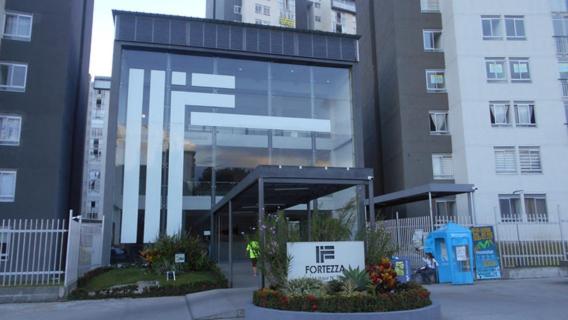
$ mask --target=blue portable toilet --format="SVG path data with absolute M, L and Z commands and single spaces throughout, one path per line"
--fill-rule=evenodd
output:
M 440 283 L 465 284 L 472 284 L 474 279 L 473 264 L 473 241 L 470 229 L 451 222 L 438 229 L 429 234 L 425 242 L 425 251 L 433 254 L 438 263 L 438 278 Z

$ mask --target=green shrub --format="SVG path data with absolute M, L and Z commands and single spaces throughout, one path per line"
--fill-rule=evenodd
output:
M 319 242 L 334 241 L 347 241 L 351 239 L 352 233 L 351 229 L 355 220 L 356 206 L 356 200 L 353 198 L 342 208 L 336 211 L 334 215 L 320 212 L 316 209 L 313 210 L 311 222 L 311 241 Z
M 268 289 L 259 290 L 254 292 L 253 297 L 253 302 L 256 306 L 273 309 L 293 311 L 322 312 L 336 313 L 369 312 L 383 312 L 415 309 L 425 307 L 432 304 L 431 302 L 428 291 L 422 287 L 411 284 L 406 286 L 402 286 L 394 292 L 376 295 L 363 293 L 349 296 L 343 295 L 326 295 L 319 297 L 313 295 L 293 296 L 288 296 L 279 291 Z
M 323 282 L 319 280 L 311 278 L 301 278 L 299 279 L 289 280 L 284 291 L 286 295 L 291 296 L 297 296 L 308 295 L 321 296 L 325 286 Z
M 366 265 L 373 265 L 381 263 L 383 258 L 390 258 L 396 251 L 396 246 L 393 242 L 389 233 L 381 226 L 377 225 L 375 229 L 368 228 L 360 232 L 357 238 L 362 241 L 365 241 L 365 261 Z
M 325 284 L 326 293 L 329 295 L 332 295 L 341 293 L 343 291 L 343 287 L 344 285 L 342 281 L 337 279 L 335 279 L 330 281 Z
M 193 236 L 186 232 L 182 232 L 171 236 L 165 235 L 159 237 L 156 242 L 149 245 L 141 252 L 141 256 L 145 259 L 148 264 L 150 269 L 158 274 L 162 274 L 167 271 L 204 271 L 210 268 L 213 264 L 208 257 L 207 253 L 200 240 L 197 236 Z M 184 253 L 186 262 L 182 264 L 175 263 L 175 253 Z
M 366 270 L 361 270 L 358 268 L 353 269 L 350 267 L 343 271 L 343 275 L 339 278 L 343 285 L 343 290 L 346 295 L 352 295 L 356 292 L 361 292 L 366 291 L 371 283 L 369 276 Z
M 292 258 L 287 254 L 287 242 L 294 242 L 299 240 L 299 235 L 289 231 L 288 226 L 288 220 L 282 211 L 275 215 L 267 215 L 265 218 L 265 223 L 259 227 L 264 231 L 265 237 L 265 241 L 259 241 L 259 268 L 273 287 L 278 288 L 282 288 L 286 287 L 289 266 Z

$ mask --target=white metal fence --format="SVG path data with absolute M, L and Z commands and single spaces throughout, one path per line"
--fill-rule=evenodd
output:
M 57 219 L 3 219 L 0 224 L 0 286 L 23 286 L 58 285 L 62 283 L 64 272 L 64 247 L 66 243 L 67 236 L 66 221 Z
M 541 267 L 558 266 L 561 260 L 568 260 L 568 223 L 561 221 L 550 222 L 548 218 L 537 217 L 533 219 L 527 219 L 526 223 L 518 219 L 504 219 L 494 224 L 496 240 L 500 252 L 501 264 L 504 268 L 535 267 Z M 381 224 L 390 235 L 397 247 L 397 255 L 409 259 L 413 267 L 421 266 L 422 262 L 422 253 L 415 250 L 421 234 L 425 235 L 431 231 L 432 222 L 428 216 L 423 217 L 399 218 L 381 221 Z M 435 216 L 433 221 L 435 230 L 450 221 L 469 227 L 473 225 L 471 216 Z

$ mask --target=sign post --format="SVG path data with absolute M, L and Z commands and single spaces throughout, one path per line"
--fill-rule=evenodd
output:
M 301 242 L 287 243 L 287 253 L 292 258 L 290 267 L 288 273 L 288 280 L 303 278 L 313 278 L 325 281 L 334 280 L 343 274 L 343 271 L 349 268 L 365 270 L 364 243 L 360 241 L 347 241 L 345 242 Z
M 495 234 L 492 226 L 483 226 L 481 227 L 473 227 L 471 228 L 473 239 L 476 273 L 476 277 L 478 280 L 491 279 L 500 279 L 501 277 L 500 261 L 499 254 L 495 241 Z

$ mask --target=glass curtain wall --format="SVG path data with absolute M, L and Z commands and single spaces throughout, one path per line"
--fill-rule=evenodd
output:
M 162 143 L 161 158 L 160 230 L 164 230 L 166 222 L 164 217 L 172 198 L 180 197 L 186 220 L 201 221 L 199 226 L 191 224 L 192 230 L 199 232 L 209 229 L 207 214 L 213 199 L 219 199 L 258 165 L 274 165 L 354 167 L 354 157 L 350 69 L 236 59 L 129 50 L 124 50 L 122 58 L 117 139 L 116 167 L 118 184 L 116 202 L 118 208 L 122 208 L 123 196 L 133 190 L 126 190 L 125 176 L 138 174 L 139 216 L 138 223 L 144 219 L 145 192 L 151 172 L 147 172 L 147 159 L 152 159 L 147 141 L 159 139 Z M 143 70 L 143 86 L 140 139 L 140 171 L 129 169 L 125 155 L 126 141 L 133 138 L 128 133 L 128 102 L 130 73 L 134 69 Z M 157 114 L 149 111 L 152 71 L 164 71 L 165 79 L 163 117 L 163 130 L 158 131 L 148 128 Z M 178 173 L 184 178 L 180 194 L 171 194 L 172 171 L 172 149 L 176 139 L 172 125 L 177 121 L 183 121 L 183 171 Z M 186 97 L 182 113 L 175 111 L 174 96 L 180 92 Z M 339 196 L 327 206 L 338 208 L 344 204 L 347 196 Z M 138 226 L 138 239 L 143 228 Z M 351 190 L 347 199 L 355 195 Z

